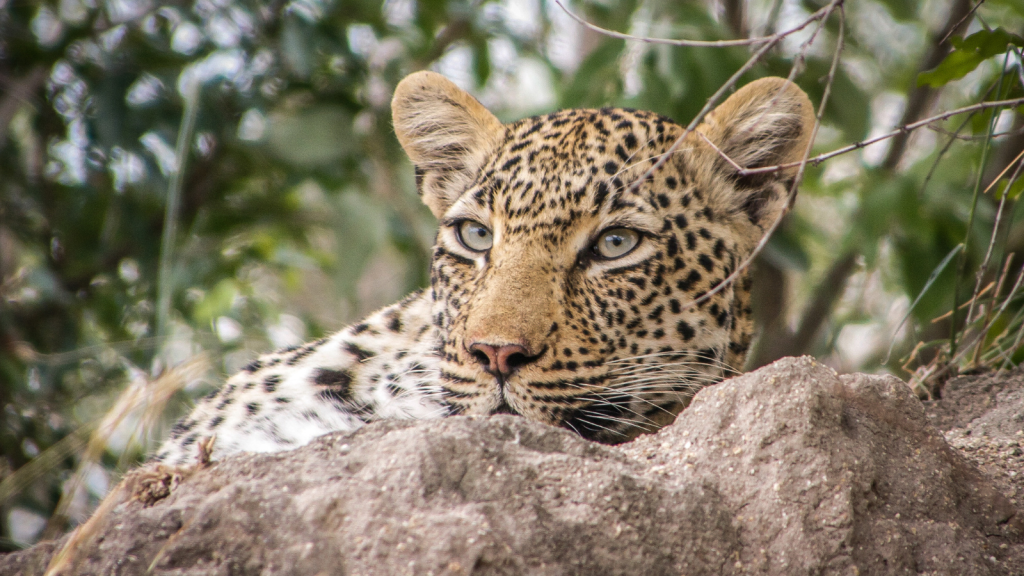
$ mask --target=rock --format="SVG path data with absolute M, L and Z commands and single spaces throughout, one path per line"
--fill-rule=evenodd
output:
M 943 432 L 947 441 L 990 477 L 1014 505 L 1024 504 L 1024 368 L 1007 372 L 957 377 L 945 384 L 941 399 L 925 402 L 925 410 L 930 421 Z
M 948 445 L 904 383 L 890 376 L 840 375 L 808 358 L 789 359 L 701 391 L 674 425 L 621 447 L 592 444 L 566 431 L 511 416 L 374 423 L 354 433 L 329 435 L 303 448 L 281 454 L 232 457 L 191 473 L 165 498 L 148 507 L 124 496 L 71 554 L 74 574 L 165 574 L 787 574 L 1024 574 L 1024 517 L 975 466 Z M 58 546 L 47 543 L 0 558 L 0 574 L 39 574 Z

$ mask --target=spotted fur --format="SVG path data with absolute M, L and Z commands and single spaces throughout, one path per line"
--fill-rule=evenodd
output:
M 351 430 L 380 418 L 430 418 L 458 414 L 512 413 L 572 430 L 594 441 L 617 444 L 670 423 L 697 390 L 740 370 L 752 337 L 747 275 L 694 305 L 734 271 L 785 209 L 794 170 L 741 178 L 723 154 L 747 168 L 793 161 L 807 149 L 813 120 L 811 104 L 800 89 L 775 77 L 747 84 L 712 112 L 660 166 L 656 166 L 684 130 L 675 122 L 654 113 L 615 108 L 565 110 L 504 125 L 473 98 L 436 73 L 420 72 L 407 77 L 397 88 L 392 109 L 397 136 L 416 167 L 419 192 L 441 224 L 432 258 L 430 286 L 325 339 L 261 356 L 177 424 L 154 459 L 174 463 L 195 461 L 199 440 L 215 435 L 214 458 L 241 451 L 269 452 L 297 447 L 326 432 Z M 635 248 L 614 260 L 602 257 L 593 247 L 604 231 L 623 227 L 640 235 Z M 494 244 L 480 253 L 460 241 L 459 226 L 468 220 L 488 227 Z

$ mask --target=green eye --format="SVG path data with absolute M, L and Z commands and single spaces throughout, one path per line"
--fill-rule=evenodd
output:
M 614 228 L 602 232 L 599 236 L 593 250 L 604 259 L 615 259 L 623 256 L 631 252 L 639 242 L 640 238 L 639 233 L 633 230 L 625 228 Z
M 478 252 L 482 252 L 490 249 L 493 242 L 492 232 L 486 227 L 478 222 L 469 220 L 465 220 L 457 225 L 456 229 L 457 235 L 460 241 L 467 249 Z

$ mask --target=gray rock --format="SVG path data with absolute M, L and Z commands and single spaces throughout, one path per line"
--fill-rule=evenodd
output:
M 236 456 L 195 471 L 165 498 L 148 507 L 126 497 L 97 523 L 97 532 L 72 551 L 72 574 L 153 574 L 749 574 L 1024 574 L 1024 516 L 929 424 L 920 403 L 900 380 L 883 376 L 841 376 L 808 358 L 788 359 L 702 391 L 674 425 L 621 447 L 592 444 L 570 433 L 512 416 L 375 423 L 354 433 L 325 436 L 307 447 L 282 454 Z M 47 543 L 0 559 L 0 574 L 40 574 L 59 543 Z

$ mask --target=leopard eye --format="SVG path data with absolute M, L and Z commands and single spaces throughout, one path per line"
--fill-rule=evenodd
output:
M 456 231 L 460 242 L 468 249 L 477 252 L 482 252 L 490 249 L 493 242 L 493 236 L 491 231 L 486 227 L 478 222 L 470 220 L 464 220 L 456 226 Z
M 633 250 L 639 242 L 640 238 L 640 234 L 633 230 L 626 228 L 613 228 L 602 232 L 599 236 L 595 244 L 593 249 L 597 254 L 606 259 L 614 259 L 619 258 L 627 254 Z

